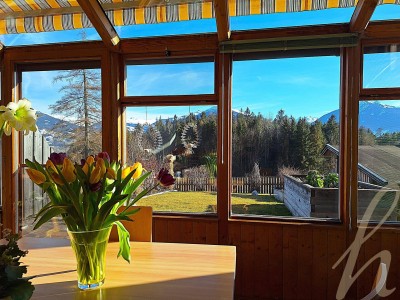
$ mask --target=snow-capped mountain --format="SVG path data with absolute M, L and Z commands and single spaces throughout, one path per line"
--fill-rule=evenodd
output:
M 374 132 L 381 130 L 384 132 L 400 132 L 400 107 L 385 105 L 375 101 L 361 101 L 359 107 L 359 125 L 370 129 Z M 333 114 L 335 116 L 337 121 L 339 121 L 340 115 L 339 110 L 335 110 L 322 116 L 318 119 L 323 123 L 326 123 Z

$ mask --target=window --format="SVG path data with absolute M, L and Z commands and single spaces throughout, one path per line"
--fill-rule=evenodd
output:
M 400 44 L 394 44 L 390 45 L 369 47 L 364 48 L 363 80 L 363 88 L 383 88 L 400 87 L 400 75 L 399 71 L 400 65 Z
M 199 94 L 214 94 L 214 61 L 208 61 L 206 62 L 182 63 L 168 63 L 142 64 L 132 64 L 127 66 L 127 95 L 130 96 L 180 95 Z
M 38 115 L 37 123 L 38 131 L 23 137 L 23 159 L 35 159 L 39 162 L 45 164 L 51 152 L 66 152 L 69 158 L 78 163 L 89 155 L 100 153 L 102 148 L 101 97 L 101 71 L 97 69 L 69 69 L 57 71 L 22 71 L 22 96 L 30 100 Z M 22 213 L 22 224 L 25 235 L 54 237 L 67 233 L 59 227 L 62 226 L 61 218 L 54 218 L 47 224 L 32 233 L 33 216 L 49 201 L 41 188 L 33 184 L 27 175 L 23 164 L 22 181 L 23 190 Z
M 155 190 L 149 195 L 141 199 L 137 204 L 152 206 L 154 211 L 159 212 L 202 213 L 216 213 L 217 202 L 216 189 L 217 165 L 217 107 L 213 105 L 205 106 L 183 106 L 127 107 L 126 112 L 126 159 L 128 164 L 132 164 L 137 161 L 141 162 L 145 169 L 156 172 L 163 167 L 168 169 L 175 177 L 176 181 L 173 190 Z M 144 185 L 151 187 L 154 183 L 152 176 Z
M 359 106 L 359 120 L 358 173 L 358 219 L 364 221 L 373 221 L 377 222 L 381 221 L 393 205 L 393 209 L 386 220 L 388 222 L 395 222 L 399 221 L 398 212 L 398 195 L 400 180 L 399 167 L 400 169 L 400 128 L 398 120 L 400 117 L 400 101 L 389 101 L 360 101 Z M 376 206 L 371 216 L 365 214 L 366 210 L 369 205 Z
M 338 191 L 339 125 L 339 98 L 340 60 L 338 56 L 299 57 L 267 59 L 241 60 L 241 56 L 236 56 L 233 66 L 232 101 L 232 190 L 231 209 L 232 215 L 250 215 L 286 217 L 339 219 Z

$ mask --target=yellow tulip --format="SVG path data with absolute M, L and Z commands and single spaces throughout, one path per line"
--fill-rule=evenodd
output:
M 63 162 L 62 174 L 64 177 L 66 181 L 70 183 L 76 181 L 75 168 L 73 164 L 72 161 L 67 158 L 65 158 Z
M 129 167 L 127 167 L 123 169 L 122 172 L 122 179 L 124 179 L 128 176 L 131 171 L 131 168 Z
M 37 170 L 33 169 L 27 169 L 26 171 L 29 177 L 32 181 L 38 185 L 39 185 L 45 182 L 46 180 L 46 176 L 41 172 Z
M 89 181 L 90 184 L 94 184 L 98 182 L 99 182 L 102 177 L 101 172 L 102 171 L 100 166 L 96 166 L 93 170 L 90 176 Z
M 110 168 L 107 168 L 107 172 L 106 174 L 107 178 L 115 180 L 116 178 L 116 171 L 115 173 L 114 169 Z
M 98 158 L 96 162 L 96 167 L 99 167 L 101 170 L 101 177 L 103 177 L 106 172 L 106 168 L 104 160 L 102 158 Z
M 136 180 L 138 178 L 142 175 L 143 169 L 142 164 L 140 162 L 136 162 L 130 169 L 131 171 L 135 171 L 132 177 L 132 178 Z

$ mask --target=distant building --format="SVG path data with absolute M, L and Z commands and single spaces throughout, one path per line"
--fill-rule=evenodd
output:
M 382 186 L 386 186 L 389 182 L 394 183 L 400 180 L 399 172 L 400 168 L 400 147 L 394 146 L 365 146 L 359 146 L 358 181 L 365 182 Z M 337 172 L 338 172 L 338 164 L 339 150 L 335 147 L 327 143 L 321 153 L 328 159 L 334 158 L 336 161 L 336 170 L 331 170 Z

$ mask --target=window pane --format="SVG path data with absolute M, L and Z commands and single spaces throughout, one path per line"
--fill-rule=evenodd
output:
M 394 209 L 386 221 L 398 221 L 398 195 L 400 180 L 400 124 L 398 121 L 400 117 L 400 101 L 362 101 L 359 105 L 359 145 L 358 149 L 359 153 L 358 162 L 358 219 L 365 221 L 381 221 L 392 205 Z M 364 215 L 366 208 L 370 205 L 375 205 L 376 202 L 376 207 L 371 216 Z
M 329 218 L 338 218 L 338 171 L 337 167 L 339 143 L 339 57 L 318 57 L 292 58 L 264 60 L 233 61 L 233 92 L 232 173 L 233 177 L 232 214 Z
M 136 161 L 140 161 L 146 169 L 155 173 L 163 167 L 168 169 L 174 175 L 176 180 L 173 190 L 156 190 L 150 195 L 138 201 L 138 205 L 147 205 L 152 206 L 154 211 L 197 213 L 216 213 L 216 172 L 217 162 L 216 158 L 217 128 L 217 106 L 191 106 L 163 107 L 131 107 L 126 109 L 127 119 L 127 136 L 126 151 L 128 164 L 132 164 Z M 150 178 L 145 185 L 151 186 L 154 182 Z
M 400 17 L 400 5 L 396 4 L 384 4 L 386 5 L 381 5 L 377 6 L 371 18 L 372 21 L 381 20 L 392 20 L 399 19 Z
M 37 122 L 38 132 L 30 133 L 23 138 L 23 161 L 35 159 L 39 162 L 45 164 L 51 152 L 65 152 L 72 161 L 77 162 L 91 154 L 96 154 L 102 150 L 101 97 L 101 71 L 97 69 L 78 69 L 80 70 L 56 71 L 38 71 L 22 73 L 22 95 L 31 101 L 33 106 L 37 111 L 38 118 Z M 31 217 L 46 203 L 46 198 L 38 186 L 34 187 L 27 176 L 23 175 L 23 195 L 22 220 L 26 232 L 30 232 L 32 225 Z M 32 231 L 32 235 L 58 236 L 48 228 L 55 226 L 60 227 L 59 221 L 54 219 L 42 229 L 36 233 Z
M 363 88 L 375 88 L 400 87 L 400 75 L 399 71 L 400 65 L 400 44 L 393 44 L 393 45 L 370 47 L 364 48 L 363 83 Z
M 353 6 L 348 8 L 338 8 L 313 11 L 308 11 L 285 13 L 278 13 L 255 15 L 231 17 L 230 20 L 232 30 L 243 30 L 256 29 L 271 28 L 288 27 L 325 24 L 346 23 L 350 20 L 355 8 Z
M 203 62 L 199 63 L 164 64 L 142 65 L 127 65 L 127 95 L 132 96 L 168 95 L 210 94 L 214 93 L 214 62 Z

